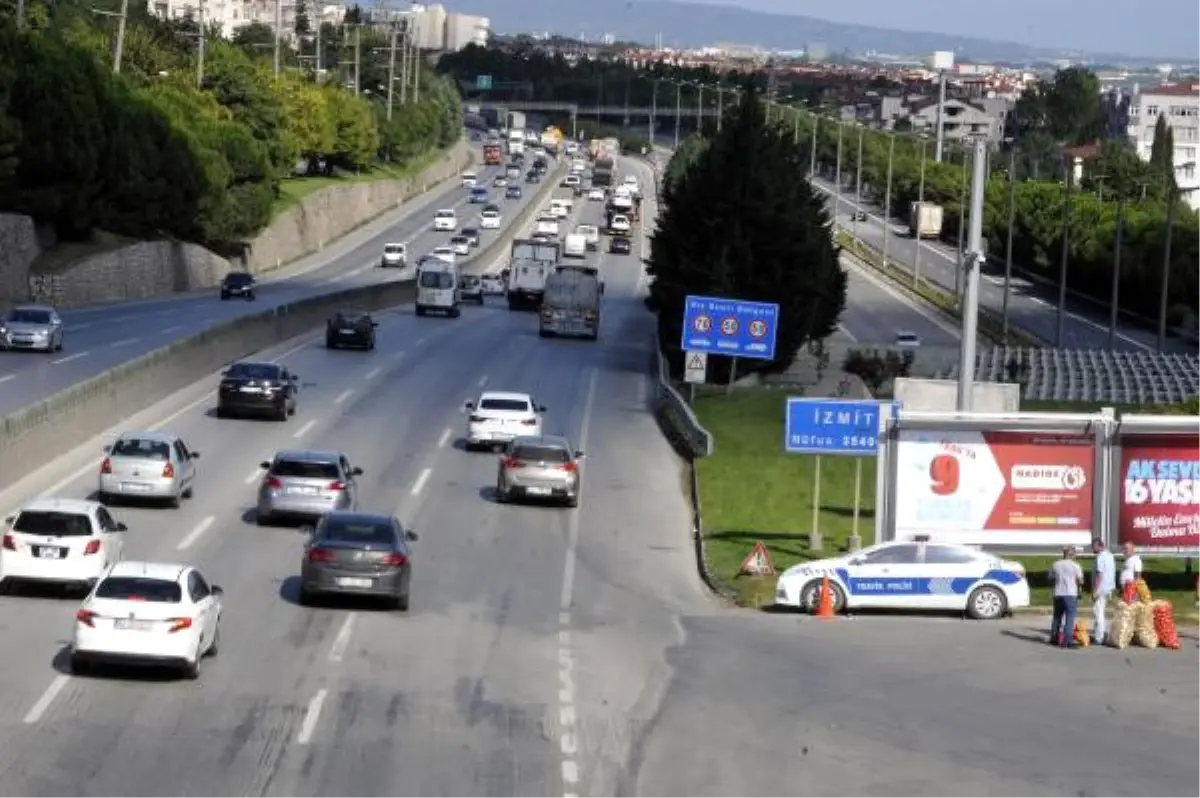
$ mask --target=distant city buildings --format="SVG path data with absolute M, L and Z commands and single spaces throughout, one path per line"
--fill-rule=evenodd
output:
M 1128 111 L 1128 137 L 1141 158 L 1149 160 L 1158 119 L 1163 116 L 1173 132 L 1174 143 L 1173 162 L 1176 181 L 1191 207 L 1200 209 L 1200 181 L 1197 177 L 1197 154 L 1200 147 L 1200 82 L 1193 81 L 1163 84 L 1155 88 L 1143 90 L 1133 98 Z

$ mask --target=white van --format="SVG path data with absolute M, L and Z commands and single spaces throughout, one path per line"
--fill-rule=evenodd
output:
M 461 178 L 461 186 L 465 188 L 474 188 L 477 184 L 477 177 L 475 173 L 471 172 L 465 172 Z
M 438 258 L 426 258 L 418 265 L 417 278 L 416 315 L 422 316 L 432 311 L 445 313 L 451 317 L 458 317 L 460 313 L 460 296 L 459 273 L 456 265 Z
M 453 209 L 440 209 L 435 212 L 433 227 L 434 231 L 448 231 L 452 232 L 457 230 L 458 224 L 456 213 Z
M 558 218 L 548 215 L 542 215 L 536 220 L 534 231 L 535 234 L 542 234 L 556 239 L 559 235 L 560 230 Z
M 564 219 L 569 218 L 573 207 L 573 203 L 570 199 L 560 198 L 556 198 L 551 201 L 550 206 L 550 212 L 559 219 Z
M 570 233 L 565 237 L 563 251 L 563 256 L 573 258 L 585 258 L 587 253 L 587 239 L 585 235 L 578 233 Z

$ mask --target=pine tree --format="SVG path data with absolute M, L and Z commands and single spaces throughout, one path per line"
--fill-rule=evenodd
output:
M 675 367 L 682 361 L 679 347 L 685 297 L 690 294 L 779 303 L 781 309 L 774 362 L 739 360 L 738 373 L 761 369 L 786 370 L 802 345 L 831 335 L 845 307 L 847 278 L 841 267 L 825 205 L 807 179 L 807 160 L 793 143 L 791 133 L 767 124 L 760 99 L 748 84 L 739 105 L 724 119 L 723 128 L 697 156 L 695 162 L 672 185 L 651 244 L 651 303 L 659 312 L 659 336 Z M 709 359 L 714 378 L 721 379 L 730 362 L 725 358 Z
M 1156 122 L 1152 142 L 1151 152 L 1149 161 L 1151 173 L 1157 176 L 1161 176 L 1167 186 L 1173 189 L 1175 185 L 1174 172 L 1174 145 L 1173 130 L 1167 122 L 1165 115 L 1160 115 Z

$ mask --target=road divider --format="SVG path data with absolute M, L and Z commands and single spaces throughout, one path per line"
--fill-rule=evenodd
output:
M 348 307 L 376 313 L 416 301 L 414 280 L 386 282 L 336 291 L 291 302 L 254 314 L 231 319 L 125 362 L 5 416 L 0 424 L 0 484 L 13 484 L 41 466 L 141 410 L 233 362 L 264 349 L 321 328 L 332 314 Z M 464 273 L 480 273 L 504 251 L 557 185 L 561 167 L 548 174 L 538 190 L 496 238 L 460 264 Z

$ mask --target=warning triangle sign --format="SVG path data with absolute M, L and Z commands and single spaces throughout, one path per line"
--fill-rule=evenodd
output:
M 743 574 L 758 576 L 772 575 L 776 573 L 770 554 L 765 545 L 762 541 L 758 541 L 742 563 L 739 572 Z
M 704 355 L 695 353 L 691 353 L 688 355 L 686 367 L 689 370 L 702 370 L 706 368 L 705 359 Z

